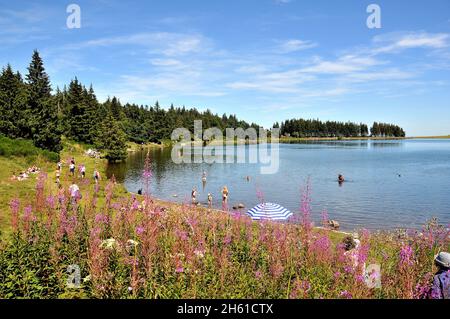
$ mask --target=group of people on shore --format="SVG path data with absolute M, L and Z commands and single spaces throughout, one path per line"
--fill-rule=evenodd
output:
M 69 175 L 74 178 L 76 177 L 75 175 L 76 163 L 75 165 L 75 160 L 73 157 L 70 159 L 69 168 Z M 56 176 L 56 182 L 59 186 L 60 184 L 60 178 L 61 176 L 63 163 L 60 160 L 57 165 Z M 86 176 L 86 165 L 82 164 L 78 166 L 79 178 L 84 179 Z M 98 184 L 100 178 L 100 174 L 98 170 L 94 169 L 93 177 L 96 184 Z
M 16 173 L 14 172 L 10 179 L 13 181 L 18 180 L 16 181 L 20 181 L 28 179 L 31 174 L 38 174 L 41 170 L 41 169 L 34 165 L 16 175 Z
M 76 176 L 76 166 L 75 159 L 72 157 L 69 162 L 69 176 L 72 177 L 72 181 L 69 187 L 70 196 L 72 203 L 75 203 L 82 198 L 79 186 L 75 182 L 75 178 L 86 179 L 86 165 L 82 164 L 78 166 L 78 176 Z M 56 182 L 60 191 L 64 191 L 61 184 L 61 177 L 63 164 L 62 160 L 57 163 L 56 176 Z M 95 184 L 98 184 L 100 179 L 100 174 L 98 170 L 94 168 L 93 177 Z

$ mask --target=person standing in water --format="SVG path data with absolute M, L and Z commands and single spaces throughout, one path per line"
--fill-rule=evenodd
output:
M 202 178 L 202 187 L 203 191 L 205 190 L 206 182 L 206 171 L 203 171 Z
M 212 208 L 212 204 L 213 198 L 211 193 L 208 193 L 207 199 L 208 201 L 208 207 L 211 208 Z
M 196 199 L 197 195 L 197 191 L 195 187 L 192 190 L 191 194 L 192 202 L 193 204 L 197 204 L 197 200 Z
M 222 190 L 222 203 L 225 207 L 226 206 L 228 199 L 229 192 L 227 186 L 224 186 Z

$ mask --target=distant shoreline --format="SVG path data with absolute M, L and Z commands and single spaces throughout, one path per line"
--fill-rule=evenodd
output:
M 306 137 L 302 138 L 288 137 L 283 137 L 279 138 L 279 143 L 284 143 L 294 141 L 323 141 L 356 140 L 400 140 L 423 139 L 450 139 L 450 135 L 445 136 L 423 136 L 401 137 L 340 137 L 342 138 L 336 137 Z

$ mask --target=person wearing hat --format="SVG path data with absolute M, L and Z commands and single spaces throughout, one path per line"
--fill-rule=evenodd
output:
M 431 299 L 450 299 L 450 253 L 446 252 L 440 252 L 434 259 L 435 264 L 438 269 L 434 277 L 433 283 L 431 291 Z

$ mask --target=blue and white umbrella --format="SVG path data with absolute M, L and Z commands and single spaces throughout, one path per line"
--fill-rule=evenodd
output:
M 272 220 L 285 220 L 292 216 L 292 212 L 285 208 L 280 205 L 272 203 L 264 203 L 257 205 L 248 211 L 247 213 L 252 219 L 257 220 L 265 219 Z

